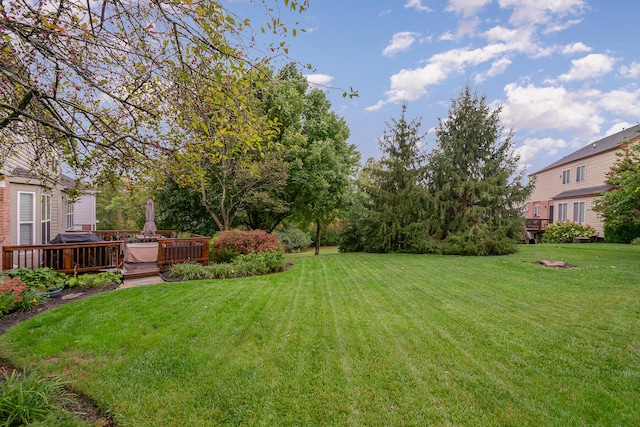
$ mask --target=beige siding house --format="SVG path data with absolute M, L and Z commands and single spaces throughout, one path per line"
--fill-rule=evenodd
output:
M 536 183 L 527 207 L 527 230 L 530 237 L 538 240 L 547 224 L 559 221 L 570 221 L 592 225 L 600 238 L 604 238 L 604 225 L 597 213 L 592 210 L 594 200 L 608 190 L 606 183 L 607 175 L 618 158 L 616 153 L 627 148 L 629 143 L 640 140 L 640 124 L 591 143 L 538 171 L 528 176 Z
M 24 150 L 0 162 L 0 250 L 3 246 L 43 244 L 47 243 L 59 233 L 69 230 L 95 230 L 96 224 L 95 191 L 87 190 L 79 199 L 71 200 L 67 195 L 67 190 L 76 183 L 71 179 L 63 176 L 59 183 L 53 184 L 27 171 L 30 165 L 28 152 Z M 80 212 L 76 217 L 75 211 Z

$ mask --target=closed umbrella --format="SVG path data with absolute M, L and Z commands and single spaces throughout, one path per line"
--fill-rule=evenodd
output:
M 154 203 L 152 199 L 148 199 L 146 203 L 145 224 L 144 223 L 143 234 L 156 234 L 157 229 L 155 223 L 155 212 Z

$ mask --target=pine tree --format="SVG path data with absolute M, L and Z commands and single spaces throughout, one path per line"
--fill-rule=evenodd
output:
M 517 173 L 519 157 L 513 153 L 513 132 L 505 133 L 500 121 L 501 107 L 491 111 L 484 96 L 480 97 L 467 85 L 457 100 L 453 100 L 447 119 L 440 119 L 436 132 L 437 146 L 430 155 L 429 164 L 428 185 L 436 204 L 432 225 L 436 238 L 444 242 L 444 252 L 482 255 L 511 253 L 515 251 L 515 239 L 523 228 L 522 208 L 531 190 L 531 186 L 522 184 L 524 172 Z
M 428 202 L 429 198 L 425 188 L 425 169 L 427 157 L 423 152 L 421 142 L 424 136 L 420 134 L 420 120 L 407 121 L 406 116 L 407 106 L 403 105 L 399 120 L 394 119 L 389 123 L 379 144 L 384 155 L 379 162 L 370 162 L 363 172 L 364 178 L 360 180 L 364 191 L 368 196 L 368 223 L 365 229 L 372 230 L 366 241 L 367 250 L 379 252 L 418 252 L 416 247 L 427 233 Z

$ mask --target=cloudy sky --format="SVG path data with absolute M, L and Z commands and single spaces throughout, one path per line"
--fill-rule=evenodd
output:
M 310 81 L 346 89 L 352 87 L 359 92 L 359 98 L 343 99 L 340 91 L 329 91 L 334 110 L 345 118 L 351 130 L 350 142 L 356 145 L 364 158 L 380 156 L 378 140 L 390 118 L 399 116 L 402 103 L 407 103 L 409 118 L 421 117 L 427 149 L 435 143 L 433 128 L 447 115 L 452 98 L 457 98 L 467 82 L 493 106 L 502 106 L 502 124 L 515 130 L 515 146 L 521 157 L 521 164 L 531 173 L 588 143 L 640 122 L 640 48 L 637 27 L 640 14 L 640 2 L 615 0 L 311 0 L 309 10 L 295 18 L 306 31 L 289 40 L 291 57 L 304 63 L 312 63 L 315 68 L 308 77 Z

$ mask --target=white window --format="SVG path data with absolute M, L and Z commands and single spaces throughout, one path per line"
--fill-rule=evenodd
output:
M 586 165 L 581 165 L 576 168 L 576 182 L 582 182 L 586 180 Z
M 534 208 L 533 213 L 534 217 L 539 217 L 540 215 L 540 205 L 535 205 Z
M 569 169 L 565 169 L 567 170 L 563 170 L 562 175 L 562 184 L 569 184 L 570 182 L 570 174 L 571 170 Z
M 558 211 L 558 215 L 557 217 L 558 221 L 566 221 L 567 219 L 567 214 L 568 204 L 566 203 L 559 203 L 558 205 L 557 203 Z
M 573 222 L 579 223 L 583 223 L 585 220 L 585 211 L 586 207 L 585 202 L 574 202 L 573 205 Z
M 74 220 L 74 204 L 67 199 L 66 204 L 66 229 L 69 230 L 73 230 L 75 225 Z
M 34 225 L 35 221 L 35 193 L 23 192 L 18 192 L 18 245 L 33 245 L 35 238 L 35 229 Z
M 42 244 L 49 244 L 51 237 L 51 195 L 41 195 L 41 236 Z

